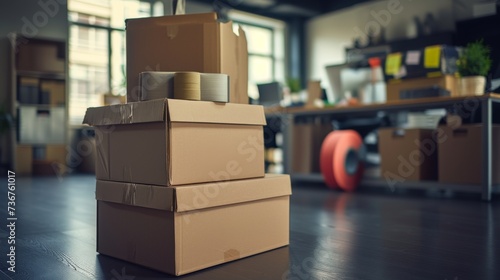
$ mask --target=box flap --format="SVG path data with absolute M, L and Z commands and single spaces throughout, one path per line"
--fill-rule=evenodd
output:
M 201 101 L 190 101 L 184 100 L 168 99 L 168 108 L 169 118 L 171 122 L 210 123 L 265 125 L 266 123 L 264 111 L 263 107 L 259 105 L 253 105 L 226 103 L 221 103 Z
M 176 204 L 175 206 L 176 212 L 182 212 L 239 203 L 259 200 L 269 198 L 291 195 L 291 185 L 289 175 L 266 174 L 264 178 L 228 181 L 202 184 L 179 186 L 172 187 L 176 192 Z
M 140 123 L 149 122 L 164 121 L 165 117 L 165 99 L 159 99 L 147 101 L 98 107 L 92 107 L 87 109 L 83 122 L 83 124 L 87 124 L 92 126 Z
M 174 211 L 174 189 L 166 187 L 162 187 L 129 183 L 118 182 L 97 180 L 96 185 L 96 200 L 111 202 L 129 205 L 170 211 Z
M 167 187 L 98 180 L 96 184 L 96 199 L 99 200 L 155 209 L 170 211 L 182 212 L 259 200 L 269 198 L 291 195 L 291 188 L 290 177 L 286 175 L 267 174 L 263 178 L 239 180 L 220 182 Z
M 152 24 L 161 26 L 164 25 L 181 24 L 213 22 L 217 21 L 217 13 L 199 13 L 197 14 L 173 15 L 155 17 L 126 19 L 125 21 L 127 29 L 131 28 L 141 28 L 150 26 Z

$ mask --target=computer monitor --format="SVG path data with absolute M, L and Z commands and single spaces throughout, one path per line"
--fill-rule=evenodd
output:
M 259 104 L 260 104 L 264 106 L 274 106 L 279 105 L 283 97 L 283 93 L 282 88 L 279 82 L 270 82 L 272 83 L 258 84 L 257 84 L 259 95 Z
M 370 81 L 371 71 L 369 67 L 355 67 L 354 65 L 346 64 L 339 64 L 337 65 L 332 65 L 326 66 L 327 75 L 332 89 L 332 93 L 327 96 L 329 102 L 333 103 L 338 101 L 344 98 L 347 91 L 351 92 L 354 97 L 358 97 L 357 93 L 365 87 Z

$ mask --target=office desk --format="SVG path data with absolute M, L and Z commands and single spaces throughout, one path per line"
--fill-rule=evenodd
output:
M 358 118 L 366 116 L 374 116 L 380 112 L 387 113 L 395 113 L 405 111 L 419 111 L 442 108 L 455 108 L 461 116 L 465 116 L 481 108 L 482 138 L 482 164 L 487 168 L 483 168 L 481 186 L 468 185 L 443 184 L 436 181 L 400 182 L 397 187 L 404 188 L 433 189 L 445 189 L 468 192 L 480 192 L 484 200 L 490 201 L 492 192 L 500 190 L 499 186 L 493 186 L 492 181 L 492 120 L 493 106 L 497 107 L 500 102 L 500 94 L 491 94 L 478 96 L 441 97 L 394 101 L 385 103 L 339 107 L 312 108 L 300 107 L 283 108 L 277 107 L 265 109 L 267 118 L 276 117 L 280 119 L 281 129 L 284 135 L 283 148 L 284 172 L 290 174 L 294 180 L 323 182 L 321 174 L 293 174 L 291 164 L 293 160 L 291 150 L 293 146 L 293 131 L 295 119 L 301 117 L 329 116 L 333 119 L 338 118 Z M 384 179 L 379 176 L 366 175 L 361 184 L 363 186 L 383 187 L 388 185 Z

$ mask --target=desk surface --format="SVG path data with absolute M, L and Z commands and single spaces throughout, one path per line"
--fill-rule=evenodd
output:
M 279 107 L 270 107 L 265 109 L 266 115 L 285 113 L 297 115 L 316 115 L 337 113 L 342 114 L 365 112 L 387 111 L 394 110 L 411 109 L 434 108 L 462 102 L 467 102 L 468 106 L 473 106 L 474 102 L 480 102 L 484 100 L 490 99 L 496 102 L 500 102 L 500 94 L 494 93 L 476 96 L 437 97 L 414 99 L 392 101 L 383 103 L 377 103 L 365 105 L 337 106 L 330 106 L 321 108 L 315 107 L 291 107 L 287 108 Z

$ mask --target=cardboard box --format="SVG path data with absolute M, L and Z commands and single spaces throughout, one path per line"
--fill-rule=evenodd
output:
M 331 124 L 320 119 L 310 120 L 306 123 L 300 122 L 296 123 L 293 128 L 292 172 L 306 174 L 320 172 L 320 156 L 321 146 L 324 139 L 333 129 Z
M 239 259 L 289 244 L 289 197 L 291 193 L 290 178 L 286 175 L 266 175 L 265 178 L 232 181 L 174 187 L 167 187 L 103 181 L 98 180 L 96 188 L 97 210 L 97 252 L 175 275 L 181 275 L 219 264 Z
M 293 134 L 292 157 L 292 173 L 300 173 L 307 174 L 312 173 L 312 157 L 311 153 L 313 145 L 313 125 L 309 123 L 295 123 L 293 126 Z
M 264 158 L 263 127 L 266 123 L 263 106 L 168 99 L 155 100 L 92 108 L 88 109 L 83 123 L 95 126 L 97 155 L 96 168 L 97 179 L 104 180 L 161 185 L 176 185 L 260 177 L 264 176 Z
M 419 89 L 434 87 L 434 86 L 450 91 L 450 96 L 457 96 L 458 94 L 456 87 L 456 78 L 450 75 L 446 75 L 446 76 L 430 78 L 419 78 L 399 80 L 389 80 L 387 83 L 387 101 L 393 101 L 400 100 L 400 93 L 402 90 Z
M 483 168 L 482 159 L 482 125 L 472 124 L 460 126 L 456 129 L 444 126 L 438 128 L 443 130 L 443 139 L 446 139 L 438 145 L 439 174 L 439 182 L 445 183 L 464 184 L 473 184 L 480 185 L 482 182 L 482 172 Z M 500 183 L 500 154 L 500 148 L 497 143 L 500 139 L 500 126 L 494 125 L 492 130 L 493 134 L 492 147 L 492 180 L 495 185 Z
M 320 81 L 310 81 L 308 82 L 307 93 L 307 101 L 305 106 L 308 107 L 316 107 L 315 102 L 315 100 L 319 99 L 321 100 L 323 88 L 322 90 Z
M 146 71 L 193 71 L 207 73 L 222 73 L 230 75 L 230 95 L 229 102 L 248 104 L 248 63 L 247 42 L 243 30 L 239 28 L 239 36 L 233 32 L 232 23 L 222 23 L 217 21 L 216 13 L 208 13 L 133 19 L 126 20 L 127 68 L 127 102 L 139 101 L 140 92 L 139 73 Z
M 381 173 L 383 178 L 388 178 L 395 181 L 400 181 L 437 180 L 437 144 L 433 137 L 433 130 L 429 129 L 411 129 L 389 128 L 384 128 L 378 130 L 379 142 L 379 151 L 381 159 Z
M 32 174 L 33 162 L 33 153 L 32 146 L 30 145 L 18 145 L 17 144 L 16 149 L 15 170 L 16 174 L 23 175 L 30 175 Z
M 48 96 L 46 102 L 41 102 L 44 104 L 49 104 L 55 106 L 63 106 L 66 104 L 65 87 L 65 83 L 61 81 L 44 81 L 41 83 L 41 87 L 42 93 L 45 92 Z
M 19 46 L 19 50 L 17 58 L 17 70 L 26 71 L 35 71 L 59 73 L 65 73 L 65 42 L 58 43 L 54 42 L 42 42 L 34 41 L 33 43 L 21 44 Z

